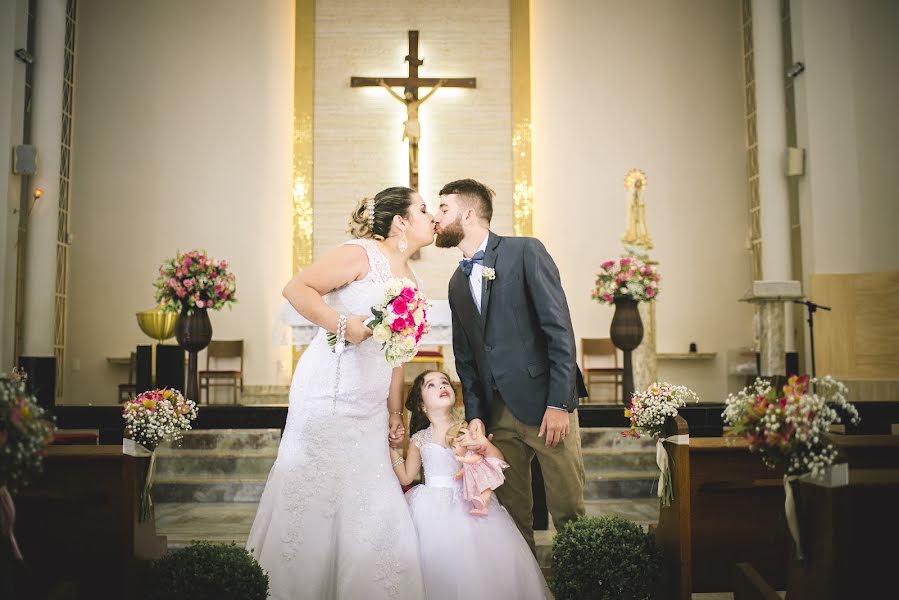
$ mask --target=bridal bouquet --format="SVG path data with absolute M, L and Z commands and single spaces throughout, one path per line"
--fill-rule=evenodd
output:
M 41 471 L 43 459 L 43 450 L 52 441 L 54 428 L 52 418 L 38 405 L 35 397 L 27 393 L 24 375 L 17 371 L 10 375 L 0 374 L 0 490 L 4 490 L 8 487 L 14 490 L 26 483 L 29 477 Z
M 648 265 L 635 256 L 626 256 L 616 260 L 610 260 L 602 263 L 591 296 L 596 301 L 607 304 L 614 304 L 615 300 L 621 298 L 627 298 L 639 301 L 652 301 L 658 295 L 661 276 L 654 265 Z
M 159 276 L 154 284 L 156 291 L 155 298 L 164 312 L 173 312 L 180 313 L 185 306 L 190 314 L 196 309 L 209 309 L 218 310 L 229 304 L 236 302 L 236 285 L 234 275 L 228 271 L 228 263 L 224 260 L 216 261 L 208 257 L 204 252 L 193 250 L 183 254 L 178 253 L 175 258 L 167 260 L 159 269 Z
M 733 428 L 730 434 L 743 436 L 748 440 L 751 451 L 760 453 L 765 464 L 771 469 L 784 464 L 788 476 L 809 474 L 819 476 L 836 458 L 836 450 L 826 440 L 824 435 L 832 424 L 841 422 L 835 406 L 845 412 L 852 424 L 860 422 L 857 410 L 847 399 L 847 387 L 829 376 L 819 379 L 811 379 L 807 376 L 791 376 L 782 390 L 774 389 L 766 379 L 758 378 L 754 385 L 728 397 L 722 417 Z M 809 392 L 809 383 L 815 384 L 815 392 Z
M 387 282 L 384 301 L 370 308 L 374 318 L 366 323 L 373 331 L 373 338 L 382 344 L 387 363 L 392 367 L 398 366 L 412 359 L 416 355 L 421 337 L 431 329 L 427 317 L 428 300 L 411 280 L 404 278 L 393 278 Z M 330 346 L 334 347 L 336 343 L 336 335 L 329 333 L 327 337 Z
M 151 492 L 156 458 L 156 449 L 163 441 L 176 441 L 182 439 L 184 431 L 191 430 L 191 423 L 197 416 L 197 407 L 194 401 L 185 399 L 179 391 L 170 389 L 157 390 L 144 392 L 125 404 L 123 410 L 127 438 L 144 447 L 150 454 L 151 459 L 140 503 L 140 520 L 145 521 L 150 517 L 152 508 Z

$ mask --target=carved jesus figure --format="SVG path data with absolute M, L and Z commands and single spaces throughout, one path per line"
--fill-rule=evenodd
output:
M 442 79 L 422 98 L 416 99 L 411 89 L 406 88 L 403 97 L 393 90 L 384 80 L 380 78 L 379 83 L 383 87 L 395 98 L 406 105 L 407 111 L 407 119 L 404 123 L 403 140 L 409 139 L 409 160 L 410 170 L 413 174 L 418 172 L 418 145 L 421 135 L 421 128 L 418 116 L 419 106 L 430 98 L 447 81 Z

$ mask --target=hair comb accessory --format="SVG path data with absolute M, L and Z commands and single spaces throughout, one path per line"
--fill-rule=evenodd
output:
M 373 197 L 367 198 L 367 216 L 369 227 L 373 234 L 374 223 L 375 201 Z

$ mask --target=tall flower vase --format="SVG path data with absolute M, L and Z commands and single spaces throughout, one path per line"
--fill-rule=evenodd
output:
M 188 309 L 184 306 L 176 324 L 175 334 L 179 345 L 188 351 L 188 371 L 185 397 L 199 404 L 198 353 L 209 345 L 212 338 L 212 330 L 211 323 L 206 309 L 194 309 L 194 314 L 188 314 Z
M 624 363 L 623 386 L 623 395 L 624 403 L 628 404 L 634 391 L 634 386 L 632 356 L 632 351 L 638 347 L 642 341 L 644 332 L 637 301 L 629 298 L 619 298 L 614 301 L 616 309 L 610 327 L 610 336 L 613 344 L 623 352 Z

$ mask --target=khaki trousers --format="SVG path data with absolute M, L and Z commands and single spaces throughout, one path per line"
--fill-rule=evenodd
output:
M 577 412 L 569 413 L 570 432 L 555 448 L 546 448 L 545 437 L 538 437 L 539 426 L 528 425 L 518 420 L 506 407 L 498 393 L 494 392 L 494 401 L 491 407 L 491 422 L 487 428 L 493 435 L 493 443 L 503 454 L 510 468 L 505 471 L 505 482 L 496 489 L 497 498 L 508 511 L 531 549 L 536 554 L 533 527 L 533 498 L 531 484 L 531 462 L 535 455 L 539 462 L 544 480 L 548 512 L 552 517 L 556 530 L 560 530 L 568 522 L 584 514 L 584 483 L 585 479 Z

